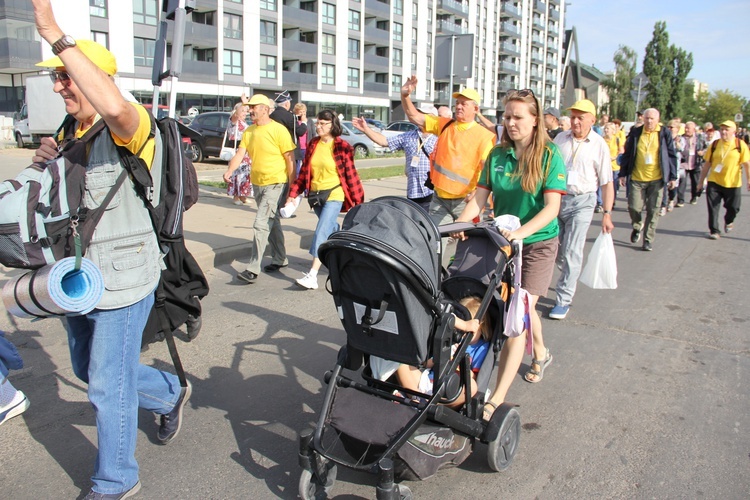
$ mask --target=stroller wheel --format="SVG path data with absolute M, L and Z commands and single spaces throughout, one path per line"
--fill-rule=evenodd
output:
M 398 485 L 399 499 L 402 500 L 411 500 L 412 498 L 412 493 L 409 487 L 405 485 L 401 484 Z
M 336 480 L 337 470 L 336 464 L 328 470 L 325 485 L 310 471 L 303 469 L 299 483 L 299 496 L 304 500 L 325 500 L 330 493 Z
M 498 472 L 506 470 L 511 464 L 517 450 L 520 437 L 521 424 L 519 412 L 512 406 L 507 404 L 503 404 L 494 412 L 486 430 L 488 439 L 488 463 L 491 469 Z

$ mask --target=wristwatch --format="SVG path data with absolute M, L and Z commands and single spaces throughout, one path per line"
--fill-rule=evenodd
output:
M 62 52 L 68 48 L 76 46 L 76 42 L 70 35 L 65 35 L 52 44 L 52 51 L 55 56 L 59 55 Z

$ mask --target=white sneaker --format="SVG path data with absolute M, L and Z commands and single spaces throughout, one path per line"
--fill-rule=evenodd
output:
M 29 400 L 22 391 L 17 391 L 16 394 L 10 402 L 6 405 L 0 406 L 0 425 L 10 419 L 21 414 L 27 410 L 30 404 Z
M 317 277 L 313 276 L 308 273 L 301 278 L 297 279 L 296 282 L 299 286 L 306 289 L 310 289 L 314 290 L 318 288 Z

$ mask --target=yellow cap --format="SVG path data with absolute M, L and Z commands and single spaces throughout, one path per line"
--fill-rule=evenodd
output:
M 83 39 L 75 41 L 78 48 L 98 67 L 111 76 L 117 72 L 117 65 L 115 56 L 101 44 L 90 40 Z M 52 68 L 63 67 L 65 66 L 60 57 L 56 56 L 36 64 L 37 67 Z
M 583 99 L 578 101 L 572 106 L 566 109 L 571 110 L 575 110 L 587 113 L 591 113 L 594 116 L 596 116 L 596 108 L 593 102 L 587 99 Z
M 263 105 L 270 107 L 271 105 L 270 99 L 266 96 L 262 94 L 254 94 L 248 102 L 248 106 Z
M 453 98 L 463 97 L 470 100 L 475 101 L 479 105 L 481 101 L 480 94 L 474 89 L 470 88 L 466 88 L 458 92 L 454 92 L 452 95 Z
M 737 129 L 735 121 L 727 120 L 720 124 L 720 127 L 727 127 L 733 129 Z

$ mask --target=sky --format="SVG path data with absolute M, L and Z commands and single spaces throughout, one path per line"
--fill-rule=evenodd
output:
M 688 77 L 707 83 L 710 92 L 727 89 L 750 100 L 750 52 L 747 48 L 746 34 L 750 18 L 750 0 L 690 0 L 672 1 L 650 0 L 622 0 L 615 2 L 604 0 L 567 0 L 566 29 L 576 27 L 580 62 L 594 66 L 601 71 L 608 72 L 614 69 L 613 55 L 620 45 L 627 45 L 638 53 L 637 72 L 641 71 L 646 46 L 652 38 L 654 25 L 658 21 L 666 21 L 669 43 L 682 48 L 693 55 L 693 67 Z

